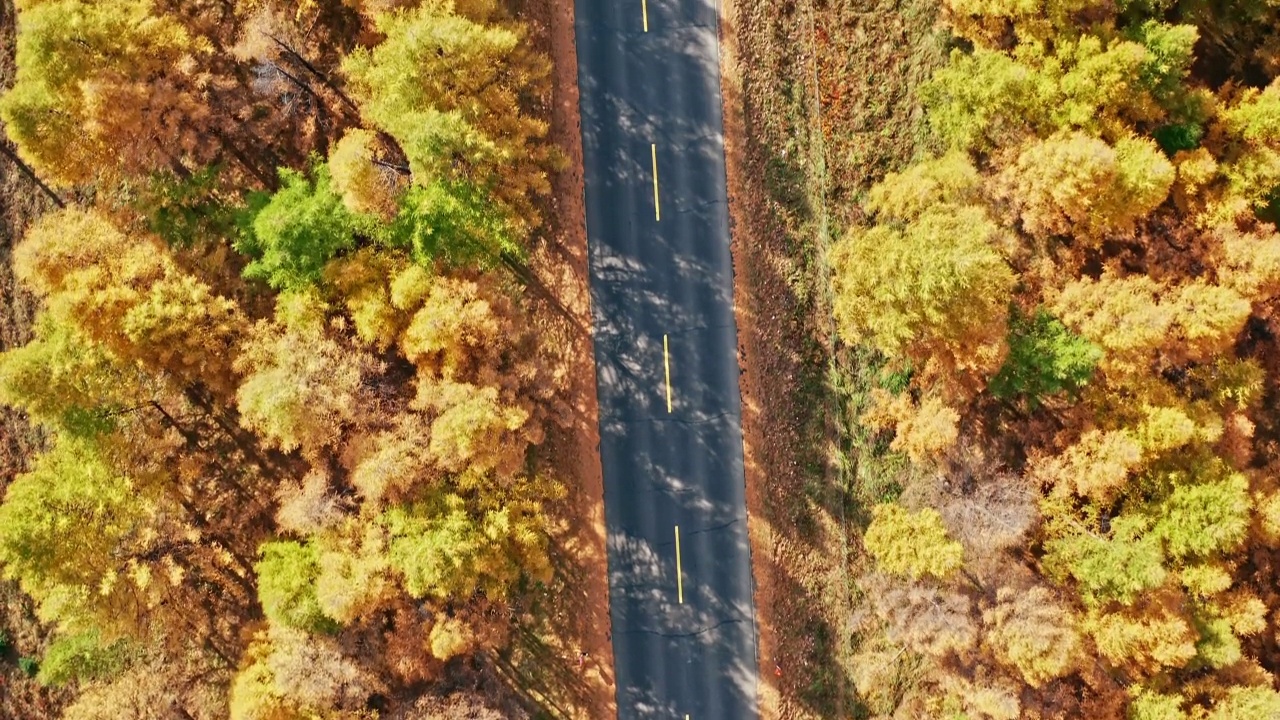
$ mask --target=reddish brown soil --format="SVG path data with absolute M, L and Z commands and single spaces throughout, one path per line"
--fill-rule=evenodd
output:
M 560 524 L 552 529 L 558 578 L 534 602 L 535 606 L 509 661 L 513 680 L 534 706 L 553 717 L 605 720 L 616 715 L 610 624 L 595 368 L 592 343 L 573 3 L 560 0 L 526 0 L 517 14 L 531 25 L 533 43 L 553 59 L 553 83 L 550 101 L 550 140 L 565 154 L 566 168 L 554 176 L 552 195 L 547 212 L 547 231 L 533 250 L 530 265 L 536 278 L 531 291 L 544 342 L 565 378 L 568 427 L 550 436 L 546 453 L 569 494 L 557 513 Z

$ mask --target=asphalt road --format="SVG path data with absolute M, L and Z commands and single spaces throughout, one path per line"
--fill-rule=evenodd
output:
M 713 0 L 576 0 L 576 24 L 587 218 L 608 544 L 613 643 L 620 719 L 752 720 L 757 717 L 757 650 L 746 517 L 741 420 L 720 89 L 717 8 Z

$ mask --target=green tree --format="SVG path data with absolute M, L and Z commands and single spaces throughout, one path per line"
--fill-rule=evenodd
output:
M 36 679 L 44 685 L 62 686 L 74 681 L 82 683 L 116 676 L 124 670 L 137 653 L 137 647 L 127 639 L 118 639 L 112 642 L 105 641 L 96 629 L 58 636 L 45 652 Z
M 390 538 L 388 549 L 391 566 L 403 576 L 404 589 L 414 597 L 430 597 L 440 600 L 467 598 L 480 588 L 490 599 L 507 597 L 526 573 L 536 579 L 547 579 L 550 569 L 540 507 L 535 501 L 516 502 L 489 508 L 478 507 L 456 494 L 438 492 L 415 504 L 390 508 L 382 517 Z
M 1110 533 L 1106 536 L 1083 529 L 1065 537 L 1052 539 L 1046 543 L 1044 562 L 1051 573 L 1066 573 L 1074 577 L 1086 602 L 1103 602 L 1114 600 L 1124 604 L 1132 603 L 1142 593 L 1161 585 L 1167 577 L 1162 544 L 1158 535 L 1149 532 L 1150 520 L 1137 516 L 1120 516 L 1110 521 Z
M 334 189 L 327 165 L 317 164 L 311 172 L 311 177 L 288 169 L 280 170 L 281 188 L 275 194 L 256 196 L 244 220 L 242 234 L 235 247 L 252 259 L 243 272 L 247 278 L 262 280 L 277 290 L 301 290 L 318 282 L 325 265 L 335 257 L 356 247 L 357 233 L 367 229 L 368 223 L 348 210 L 341 195 Z
M 338 629 L 337 623 L 323 612 L 316 595 L 316 580 L 320 571 L 317 551 L 313 546 L 292 541 L 277 541 L 264 544 L 260 549 L 261 557 L 255 568 L 258 578 L 258 590 L 263 609 L 268 619 L 274 623 L 314 633 L 332 633 Z
M 37 603 L 40 617 L 47 622 L 56 622 L 74 633 L 99 627 L 126 632 L 142 622 L 159 599 L 149 594 L 135 571 L 137 558 L 145 557 L 154 544 L 145 530 L 152 526 L 157 507 L 151 499 L 138 493 L 135 483 L 108 466 L 89 443 L 59 437 L 49 450 L 37 457 L 31 472 L 19 476 L 10 486 L 0 510 L 0 564 L 7 579 L 16 580 Z
M 1103 37 L 1078 30 L 1052 38 L 1052 43 L 1029 38 L 1009 50 L 978 46 L 970 53 L 953 50 L 949 63 L 920 88 L 931 126 L 949 148 L 982 152 L 1012 147 L 1033 136 L 1044 138 L 1056 132 L 1077 130 L 1115 142 L 1131 134 L 1136 124 L 1194 123 L 1200 120 L 1202 99 L 1183 90 L 1181 82 L 1190 68 L 1196 35 L 1195 28 L 1150 22 L 1137 27 L 1131 37 Z
M 989 388 L 996 397 L 1004 399 L 1023 397 L 1033 408 L 1044 398 L 1066 392 L 1075 392 L 1084 386 L 1092 377 L 1102 354 L 1102 350 L 1087 340 L 1073 333 L 1044 309 L 1039 308 L 1029 317 L 1015 311 L 1011 314 L 1008 341 L 1009 355 L 1002 367 L 990 381 Z
M 1196 715 L 1207 720 L 1245 720 L 1249 719 L 1280 716 L 1280 694 L 1272 688 L 1263 686 L 1241 687 L 1230 687 L 1216 699 L 1211 709 Z
M 928 120 L 934 131 L 948 147 L 959 150 L 983 151 L 1016 142 L 1030 133 L 1037 122 L 1041 122 L 1054 95 L 1053 83 L 1034 69 L 1003 52 L 979 48 L 970 54 L 953 51 L 948 65 L 940 69 L 920 89 L 923 100 L 929 109 Z
M 416 184 L 407 189 L 401 197 L 398 211 L 387 231 L 387 240 L 392 246 L 407 250 L 413 259 L 424 267 L 432 267 L 438 262 L 455 267 L 476 266 L 490 268 L 497 266 L 504 256 L 518 258 L 524 255 L 509 220 L 493 205 L 489 195 L 476 185 L 465 180 L 451 181 L 440 180 L 426 185 Z
M 1186 720 L 1187 716 L 1182 707 L 1186 702 L 1185 698 L 1178 694 L 1167 694 L 1157 692 L 1144 688 L 1135 693 L 1132 701 L 1128 708 L 1126 716 L 1128 720 Z
M 1190 556 L 1209 557 L 1233 551 L 1244 542 L 1249 527 L 1251 502 L 1246 477 L 1237 473 L 1229 473 L 1220 479 L 1188 484 L 1180 484 L 1154 509 L 1157 519 L 1152 529 L 1153 534 L 1164 541 L 1168 554 L 1179 559 Z
M 1244 199 L 1257 210 L 1273 202 L 1276 187 L 1280 187 L 1280 134 L 1280 81 L 1274 81 L 1263 90 L 1249 89 L 1243 91 L 1233 104 L 1221 113 L 1220 122 L 1225 139 L 1223 172 L 1227 179 L 1232 193 Z
M 25 345 L 0 355 L 0 401 L 23 410 L 37 423 L 70 435 L 93 436 L 115 428 L 114 415 L 146 401 L 135 392 L 141 378 L 96 344 L 88 341 L 64 322 L 60 322 L 46 313 L 37 322 L 33 339 Z

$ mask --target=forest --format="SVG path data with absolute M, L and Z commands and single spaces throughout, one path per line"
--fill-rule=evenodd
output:
M 31 420 L 41 448 L 7 487 L 0 508 L 0 573 L 29 599 L 42 640 L 36 653 L 0 631 L 0 653 L 70 720 L 243 720 L 503 717 L 471 696 L 432 695 L 461 664 L 511 645 L 522 598 L 553 581 L 552 508 L 574 489 L 546 457 L 547 437 L 571 423 L 563 349 L 533 319 L 529 257 L 548 221 L 551 178 L 569 162 L 549 139 L 545 108 L 552 67 L 508 4 L 493 0 L 19 0 L 14 84 L 0 96 L 5 152 L 52 206 L 13 248 L 13 273 L 40 304 L 29 342 L 0 354 L 0 401 Z M 785 718 L 1240 720 L 1280 719 L 1280 6 L 1263 0 L 942 0 L 938 22 L 945 52 L 898 78 L 885 65 L 854 75 L 847 64 L 875 52 L 831 50 L 856 22 L 807 24 L 798 6 L 821 15 L 852 3 L 745 1 L 744 47 L 775 53 L 745 70 L 749 143 L 775 143 L 740 201 L 767 215 L 768 247 L 739 240 L 738 258 L 776 250 L 787 303 L 766 337 L 786 352 L 746 353 L 774 376 L 766 431 L 765 511 L 786 537 L 755 553 L 797 577 L 780 603 L 757 603 L 779 632 L 778 675 Z M 871 378 L 845 442 L 855 485 L 848 519 L 804 514 L 836 495 L 818 446 L 832 434 L 824 372 Z M 877 79 L 918 103 L 923 136 L 903 165 L 886 156 L 907 144 L 908 123 L 867 128 L 893 99 L 874 94 Z M 794 87 L 777 57 L 814 64 L 817 150 L 789 130 L 808 122 Z M 815 252 L 818 222 L 793 211 L 808 192 L 835 205 L 834 243 Z M 843 152 L 817 192 L 786 175 L 802 155 L 816 178 L 822 141 Z M 759 13 L 818 47 L 778 44 Z M 847 669 L 854 692 L 828 705 Z M 879 4 L 882 21 L 911 3 Z M 840 144 L 852 135 L 881 154 Z M 817 266 L 821 287 L 801 287 Z
M 832 310 L 841 342 L 868 350 L 878 374 L 862 419 L 883 451 L 906 458 L 910 471 L 873 506 L 862 542 L 873 568 L 859 580 L 868 603 L 852 620 L 860 640 L 852 680 L 872 714 L 900 718 L 1127 718 L 1131 720 L 1242 720 L 1280 717 L 1280 415 L 1280 233 L 1280 14 L 1271 2 L 1182 0 L 1035 0 L 1028 2 L 945 0 L 949 55 L 918 91 L 933 149 L 872 186 L 862 200 L 866 218 L 844 231 L 830 251 Z
M 162 718 L 251 720 L 375 718 L 403 711 L 453 663 L 508 643 L 514 599 L 551 577 L 546 509 L 567 491 L 537 452 L 551 427 L 564 423 L 563 370 L 529 318 L 526 258 L 562 155 L 545 140 L 549 60 L 529 47 L 527 28 L 496 0 L 302 0 L 17 0 L 16 78 L 0 99 L 0 118 L 24 168 L 56 207 L 35 223 L 13 250 L 13 272 L 41 304 L 30 343 L 0 355 L 0 401 L 22 411 L 38 428 L 43 448 L 8 487 L 0 508 L 0 570 L 33 601 L 37 621 L 53 634 L 40 656 L 20 658 L 21 669 L 47 687 L 64 689 L 67 720 Z M 482 717 L 483 707 L 430 700 L 413 717 Z

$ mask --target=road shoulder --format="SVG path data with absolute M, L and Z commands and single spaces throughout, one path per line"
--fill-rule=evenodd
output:
M 766 417 L 760 400 L 769 396 L 770 386 L 763 374 L 763 364 L 757 361 L 764 349 L 777 343 L 756 320 L 762 311 L 769 315 L 768 295 L 761 282 L 766 280 L 765 253 L 755 251 L 766 236 L 761 226 L 764 215 L 754 204 L 745 180 L 753 174 L 753 164 L 747 153 L 742 78 L 738 70 L 737 1 L 722 0 L 720 23 L 720 65 L 731 245 L 734 268 L 734 311 L 738 333 L 745 479 L 756 618 L 759 677 L 759 710 L 761 720 L 780 717 L 780 697 L 776 674 L 778 654 L 774 609 L 776 597 L 773 568 L 774 528 L 767 518 L 761 489 L 767 481 L 766 435 L 770 418 Z
M 617 716 L 610 628 L 610 612 L 595 366 L 592 343 L 588 261 L 573 3 L 556 0 L 526 0 L 518 14 L 530 24 L 532 44 L 552 60 L 552 82 L 548 107 L 549 139 L 565 156 L 565 168 L 552 176 L 552 194 L 546 206 L 547 230 L 531 250 L 529 265 L 535 279 L 529 296 L 553 366 L 562 375 L 564 428 L 550 431 L 546 449 L 554 473 L 566 486 L 567 496 L 556 510 L 556 526 L 550 529 L 557 572 L 553 584 L 540 592 L 507 668 L 524 686 L 527 702 L 554 717 L 588 720 L 609 720 Z

